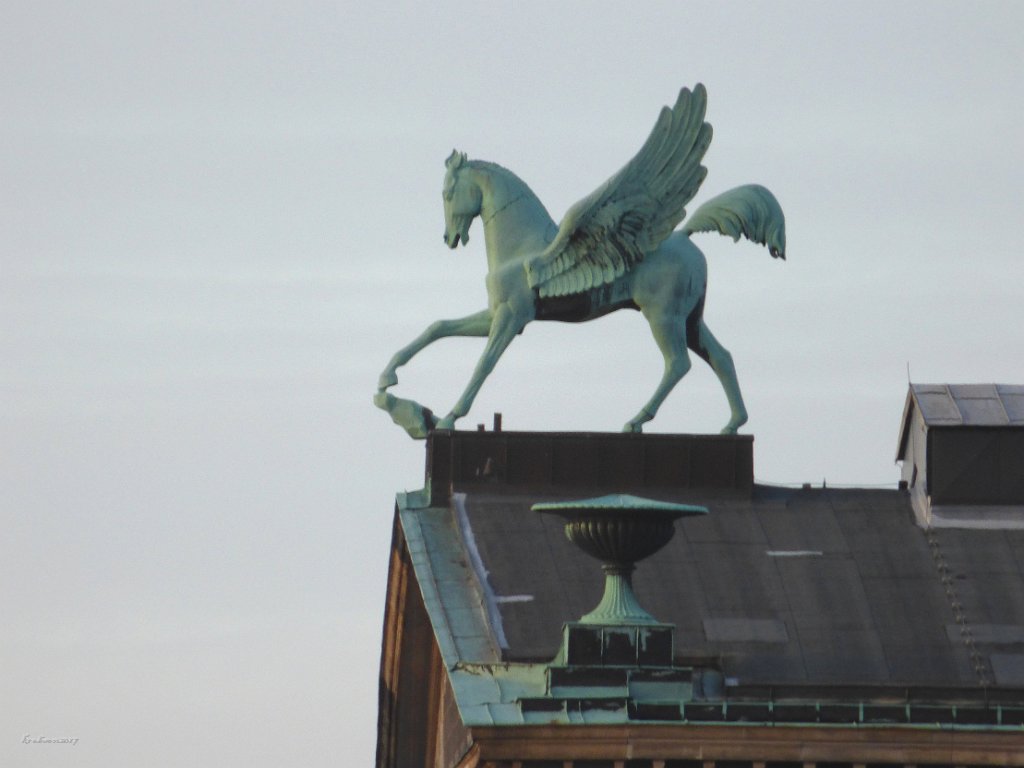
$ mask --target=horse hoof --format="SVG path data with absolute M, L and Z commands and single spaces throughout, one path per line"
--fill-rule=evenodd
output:
M 731 420 L 721 431 L 721 434 L 726 435 L 733 435 L 738 433 L 738 429 L 749 420 L 744 412 L 740 418 Z
M 395 385 L 398 383 L 397 374 L 393 372 L 385 372 L 381 374 L 378 380 L 378 391 L 383 391 L 390 387 Z
M 622 429 L 622 433 L 629 433 L 638 434 L 642 433 L 642 423 L 627 422 Z

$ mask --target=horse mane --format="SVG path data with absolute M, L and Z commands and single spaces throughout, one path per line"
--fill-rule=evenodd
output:
M 535 204 L 547 213 L 546 209 L 541 201 L 528 185 L 516 174 L 510 170 L 496 163 L 489 161 L 475 159 L 467 161 L 466 166 L 474 170 L 486 172 L 502 180 L 506 188 L 510 193 L 517 194 Z

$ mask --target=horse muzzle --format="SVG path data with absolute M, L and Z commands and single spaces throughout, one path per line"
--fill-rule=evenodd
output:
M 469 225 L 469 221 L 460 226 L 457 222 L 453 232 L 446 230 L 443 236 L 444 242 L 449 248 L 454 250 L 460 244 L 467 245 L 469 241 L 469 235 L 468 231 Z
M 459 213 L 449 210 L 446 206 L 445 215 L 445 224 L 444 241 L 448 247 L 454 250 L 460 243 L 465 246 L 469 244 L 469 230 L 475 214 Z

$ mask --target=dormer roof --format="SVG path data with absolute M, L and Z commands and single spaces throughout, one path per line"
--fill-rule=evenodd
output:
M 915 411 L 919 412 L 927 427 L 939 426 L 948 427 L 995 427 L 1024 426 L 1024 385 L 990 384 L 911 384 L 908 391 L 900 432 L 897 460 L 903 460 L 906 455 L 907 438 L 912 417 Z

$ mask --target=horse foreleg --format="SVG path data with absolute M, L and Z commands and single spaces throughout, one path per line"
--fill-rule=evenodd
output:
M 654 418 L 662 403 L 674 387 L 690 369 L 691 365 L 686 345 L 685 330 L 685 317 L 674 315 L 656 315 L 652 313 L 647 318 L 653 335 L 664 357 L 664 370 L 662 378 L 652 397 L 634 417 L 624 425 L 623 431 L 638 433 L 642 431 L 642 425 Z
M 484 381 L 493 370 L 498 360 L 511 342 L 525 325 L 525 319 L 517 316 L 507 305 L 503 305 L 494 313 L 486 346 L 463 393 L 450 413 L 436 424 L 436 429 L 453 429 L 455 420 L 467 414 Z
M 378 380 L 378 391 L 382 392 L 398 382 L 396 371 L 424 348 L 439 339 L 453 336 L 482 337 L 488 335 L 491 327 L 491 313 L 488 309 L 462 318 L 436 321 L 410 343 L 394 354 Z
M 731 354 L 720 344 L 701 319 L 698 327 L 697 344 L 693 349 L 709 363 L 717 376 L 726 394 L 731 412 L 731 419 L 721 431 L 722 434 L 735 434 L 740 426 L 747 422 L 748 416 L 743 400 Z

